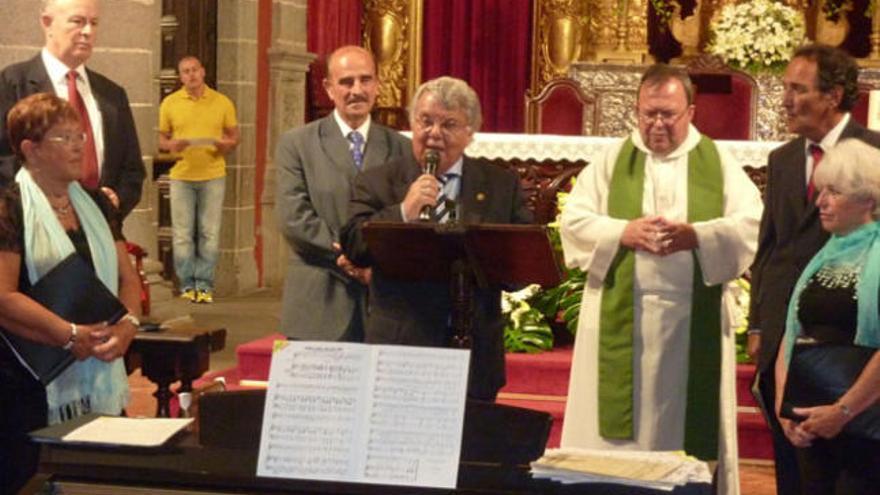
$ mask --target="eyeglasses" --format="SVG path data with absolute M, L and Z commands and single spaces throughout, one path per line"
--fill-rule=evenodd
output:
M 430 132 L 435 126 L 439 126 L 440 131 L 443 135 L 448 136 L 455 134 L 467 128 L 468 126 L 457 121 L 458 120 L 451 119 L 440 121 L 434 121 L 431 117 L 423 115 L 424 116 L 417 117 L 414 122 L 416 129 L 421 132 Z
M 88 139 L 86 133 L 76 133 L 72 134 L 65 134 L 54 136 L 49 136 L 45 137 L 45 140 L 54 143 L 67 145 L 78 144 L 84 144 Z
M 645 124 L 652 124 L 659 121 L 661 125 L 668 126 L 675 124 L 687 111 L 687 107 L 683 111 L 676 113 L 669 111 L 639 112 L 638 117 L 640 121 Z

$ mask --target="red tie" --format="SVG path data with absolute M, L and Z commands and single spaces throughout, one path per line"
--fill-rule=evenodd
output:
M 93 132 L 87 109 L 78 91 L 76 82 L 78 75 L 76 71 L 71 70 L 67 75 L 68 99 L 71 106 L 79 113 L 82 124 L 87 137 L 86 141 L 83 146 L 83 173 L 80 181 L 83 186 L 89 189 L 97 189 L 99 183 L 98 164 L 96 148 Z
M 807 191 L 807 196 L 808 202 L 812 202 L 814 197 L 815 189 L 813 178 L 818 167 L 824 155 L 823 149 L 818 145 L 814 144 L 810 144 L 808 148 L 813 161 L 812 171 Z

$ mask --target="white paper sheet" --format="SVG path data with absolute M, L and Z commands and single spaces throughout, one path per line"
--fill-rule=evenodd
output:
M 102 416 L 74 430 L 63 437 L 63 441 L 96 443 L 114 445 L 145 447 L 157 447 L 162 445 L 178 432 L 192 422 L 194 418 L 141 418 L 107 417 Z
M 201 147 L 210 146 L 214 146 L 218 140 L 216 138 L 206 137 L 199 137 L 197 138 L 186 138 L 186 141 L 190 144 L 188 145 L 192 147 L 203 146 Z
M 468 372 L 469 351 L 447 349 L 324 342 L 286 342 L 273 355 L 258 461 L 257 476 L 345 481 L 398 485 L 454 488 L 457 480 Z

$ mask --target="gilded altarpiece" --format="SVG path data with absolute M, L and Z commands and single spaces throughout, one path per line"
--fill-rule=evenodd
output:
M 421 41 L 419 25 L 421 27 L 423 6 L 422 0 L 364 0 L 364 46 L 373 53 L 377 64 L 377 70 L 381 85 L 376 104 L 377 118 L 385 124 L 395 128 L 406 128 L 405 107 L 421 81 Z
M 567 76 L 572 64 L 586 54 L 587 48 L 589 20 L 588 2 L 584 0 L 552 0 L 544 1 L 536 0 L 533 13 L 532 74 L 530 85 L 533 94 L 537 94 L 551 80 Z
M 574 63 L 588 61 L 602 63 L 645 63 L 653 60 L 648 51 L 647 14 L 648 0 L 534 0 L 533 24 L 532 73 L 530 84 L 530 94 L 538 95 L 546 84 L 555 79 L 567 77 Z

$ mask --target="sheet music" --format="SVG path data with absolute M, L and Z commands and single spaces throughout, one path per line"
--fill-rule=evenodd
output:
M 258 476 L 345 481 L 398 485 L 454 488 L 457 478 L 468 371 L 469 351 L 403 346 L 372 346 L 364 344 L 295 341 L 285 343 L 273 354 L 257 471 Z
M 64 436 L 63 440 L 69 442 L 80 442 L 143 447 L 155 447 L 163 445 L 174 435 L 192 422 L 194 418 L 135 418 L 102 416 L 91 421 Z

